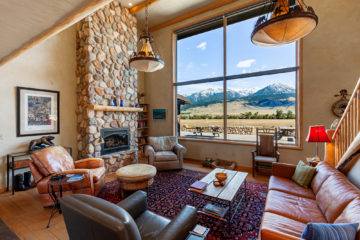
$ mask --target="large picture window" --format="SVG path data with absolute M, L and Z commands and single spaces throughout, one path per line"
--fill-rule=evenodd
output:
M 174 85 L 176 93 L 177 115 L 175 126 L 178 136 L 199 139 L 254 142 L 256 138 L 256 128 L 265 129 L 271 129 L 276 128 L 278 132 L 278 143 L 283 144 L 297 145 L 298 127 L 298 78 L 297 43 L 290 44 L 277 47 L 260 47 L 253 44 L 250 37 L 257 18 L 253 16 L 243 17 L 239 13 L 235 16 L 222 16 L 175 32 L 176 37 L 176 79 Z

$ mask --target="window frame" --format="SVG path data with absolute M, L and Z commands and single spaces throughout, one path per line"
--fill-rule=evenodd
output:
M 216 139 L 212 140 L 193 137 L 177 136 L 177 86 L 185 86 L 192 82 L 200 83 L 200 81 L 207 82 L 212 78 L 181 82 L 177 83 L 177 34 L 176 32 L 182 29 L 190 27 L 197 24 L 214 19 L 229 13 L 249 7 L 246 3 L 241 5 L 236 7 L 199 20 L 189 22 L 188 24 L 172 29 L 171 34 L 171 48 L 172 57 L 171 55 L 172 85 L 172 134 L 178 137 L 179 140 L 193 142 L 215 143 L 236 145 L 253 146 L 257 145 L 255 141 L 235 140 L 228 140 L 224 135 L 224 139 Z M 296 66 L 284 69 L 276 70 L 270 70 L 259 72 L 240 74 L 236 74 L 242 78 L 247 78 L 256 76 L 260 73 L 267 72 L 271 74 L 291 72 L 296 72 L 296 102 L 295 109 L 296 119 L 295 144 L 279 144 L 279 147 L 284 149 L 303 150 L 303 144 L 302 135 L 303 131 L 302 107 L 303 103 L 302 96 L 303 59 L 302 54 L 303 39 L 301 39 L 296 42 Z M 223 78 L 224 96 L 224 115 L 226 110 L 226 85 L 227 81 L 232 79 L 227 79 L 226 72 L 226 18 L 223 17 L 224 37 L 223 45 L 224 49 L 223 54 L 224 69 L 223 76 L 218 78 Z M 227 126 L 227 118 L 224 116 L 224 130 Z M 288 71 L 291 68 L 297 70 Z

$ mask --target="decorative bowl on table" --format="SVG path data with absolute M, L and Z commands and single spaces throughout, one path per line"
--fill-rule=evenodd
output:
M 217 180 L 214 180 L 214 184 L 217 188 L 219 186 L 223 186 L 225 185 L 225 181 L 227 178 L 227 174 L 225 173 L 216 173 L 215 176 Z

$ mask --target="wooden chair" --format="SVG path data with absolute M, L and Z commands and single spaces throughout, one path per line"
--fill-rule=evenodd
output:
M 252 169 L 253 176 L 255 176 L 255 172 L 257 172 L 259 168 L 266 169 L 272 169 L 272 162 L 279 162 L 280 153 L 278 152 L 277 133 L 277 129 L 262 129 L 256 128 L 256 149 L 252 151 L 252 156 L 253 160 Z

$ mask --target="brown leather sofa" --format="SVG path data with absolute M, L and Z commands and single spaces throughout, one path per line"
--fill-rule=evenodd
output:
M 62 191 L 64 195 L 75 193 L 79 193 L 81 188 L 81 193 L 96 196 L 105 183 L 105 169 L 103 160 L 98 158 L 93 158 L 83 159 L 75 162 L 68 152 L 62 146 L 56 146 L 52 147 L 49 147 L 34 153 L 30 156 L 32 160 L 29 164 L 32 174 L 37 185 L 37 189 L 40 195 L 41 204 L 45 207 L 51 206 L 54 204 L 48 193 L 48 182 L 51 176 L 57 174 L 85 174 L 85 180 L 82 185 L 79 183 L 74 183 L 70 185 L 64 185 Z M 55 190 L 58 194 L 59 189 L 55 187 Z
M 340 172 L 325 162 L 322 162 L 317 165 L 317 172 L 312 181 L 310 188 L 303 188 L 291 180 L 297 165 L 280 163 L 273 163 L 273 174 L 270 179 L 269 186 L 264 215 L 263 215 L 259 239 L 267 240 L 271 239 L 282 240 L 300 239 L 302 233 L 307 223 L 311 222 L 332 223 L 360 223 L 360 190 L 347 181 L 346 177 Z M 360 240 L 360 233 L 358 230 L 357 239 Z

